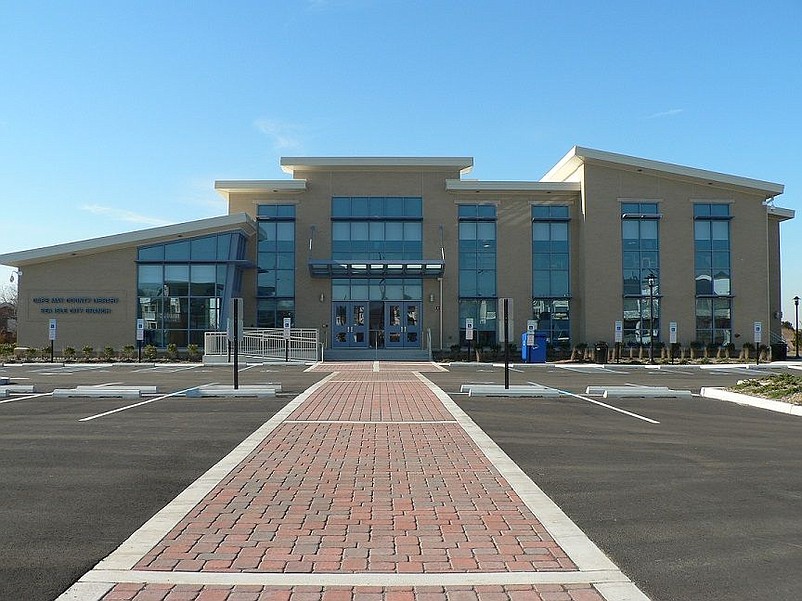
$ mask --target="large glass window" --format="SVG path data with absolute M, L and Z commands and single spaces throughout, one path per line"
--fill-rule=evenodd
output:
M 532 294 L 533 299 L 532 318 L 536 320 L 538 330 L 548 332 L 550 344 L 568 343 L 569 321 L 570 272 L 569 267 L 569 207 L 561 205 L 538 205 L 531 208 L 532 224 Z
M 422 259 L 422 197 L 332 197 L 332 260 L 418 260 Z
M 459 289 L 460 321 L 459 325 L 462 339 L 464 339 L 464 317 L 473 317 L 476 331 L 482 344 L 494 344 L 496 340 L 495 325 L 496 298 L 497 294 L 496 281 L 496 206 L 492 204 L 468 204 L 458 205 L 459 269 Z M 484 331 L 479 327 L 483 320 L 487 327 Z
M 622 232 L 623 309 L 623 342 L 629 344 L 649 344 L 652 339 L 659 340 L 660 336 L 659 311 L 660 281 L 659 244 L 659 221 L 661 216 L 658 210 L 658 203 L 650 202 L 621 202 Z
M 695 203 L 694 208 L 694 247 L 696 307 L 696 339 L 707 344 L 727 344 L 731 342 L 731 313 L 732 305 L 730 237 L 730 205 L 726 203 Z
M 295 222 L 296 206 L 291 204 L 264 204 L 257 207 L 258 232 L 257 281 L 257 327 L 266 328 L 282 328 L 284 317 L 294 318 L 295 276 Z
M 138 248 L 138 317 L 145 320 L 145 342 L 162 348 L 171 343 L 183 348 L 190 344 L 202 345 L 204 332 L 224 328 L 225 299 L 239 294 L 241 275 L 240 263 L 245 257 L 246 237 L 240 233 L 225 233 L 161 244 Z

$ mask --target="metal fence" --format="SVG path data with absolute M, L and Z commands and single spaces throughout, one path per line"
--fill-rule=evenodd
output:
M 321 359 L 322 351 L 319 342 L 318 329 L 290 329 L 289 346 L 283 336 L 283 329 L 244 329 L 242 338 L 239 342 L 239 354 L 244 357 L 277 360 L 283 360 L 287 358 L 294 361 L 317 361 Z M 219 357 L 226 356 L 230 353 L 228 337 L 226 332 L 205 332 L 204 353 L 206 357 Z

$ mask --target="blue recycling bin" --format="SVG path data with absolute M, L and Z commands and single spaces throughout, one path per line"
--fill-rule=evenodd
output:
M 546 363 L 547 334 L 544 332 L 536 331 L 534 337 L 535 344 L 532 346 L 527 346 L 527 332 L 523 333 L 521 345 L 523 362 L 528 363 Z

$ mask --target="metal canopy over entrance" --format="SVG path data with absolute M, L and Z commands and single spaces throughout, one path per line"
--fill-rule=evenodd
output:
M 440 260 L 426 261 L 410 261 L 358 260 L 350 261 L 310 260 L 308 264 L 311 277 L 332 278 L 357 277 L 412 277 L 435 278 L 442 277 L 445 269 L 445 262 Z

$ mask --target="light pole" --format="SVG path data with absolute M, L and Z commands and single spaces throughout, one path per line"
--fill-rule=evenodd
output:
M 794 338 L 795 348 L 795 358 L 798 359 L 800 358 L 799 351 L 799 303 L 800 299 L 798 295 L 793 298 L 795 307 L 795 334 Z
M 649 342 L 650 346 L 649 353 L 649 363 L 654 365 L 654 289 L 656 281 L 656 276 L 651 272 L 647 277 L 647 284 L 649 288 L 650 318 L 650 329 L 649 336 L 650 340 Z

